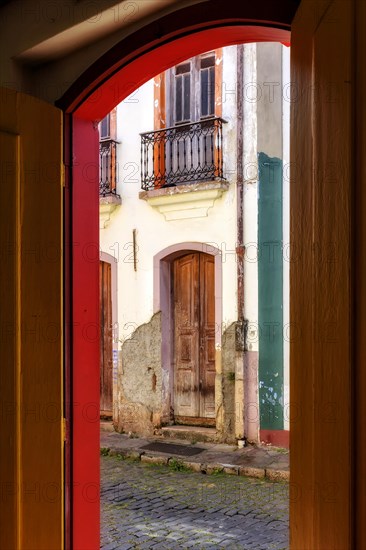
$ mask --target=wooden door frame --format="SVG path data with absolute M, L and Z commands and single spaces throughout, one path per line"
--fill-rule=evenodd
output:
M 173 406 L 174 386 L 173 357 L 174 350 L 173 339 L 173 332 L 172 313 L 173 309 L 172 296 L 172 268 L 174 260 L 190 252 L 202 252 L 214 256 L 215 260 L 215 346 L 221 348 L 222 304 L 222 258 L 221 251 L 216 247 L 210 244 L 194 242 L 185 242 L 172 245 L 164 249 L 154 256 L 154 278 L 153 283 L 154 309 L 154 313 L 161 312 L 162 340 L 162 347 L 161 351 L 162 361 L 162 369 L 165 374 L 162 378 L 163 383 L 162 392 L 162 421 L 168 424 L 171 420 L 171 407 Z
M 290 23 L 297 5 L 286 1 L 278 3 L 264 1 L 260 3 L 227 3 L 224 11 L 218 2 L 212 2 L 213 10 L 207 10 L 205 2 L 161 18 L 128 37 L 93 64 L 70 88 L 57 104 L 65 111 L 66 119 L 71 118 L 72 134 L 65 132 L 66 150 L 77 154 L 77 165 L 66 156 L 66 162 L 72 176 L 71 201 L 66 227 L 71 223 L 71 238 L 81 248 L 91 240 L 95 244 L 99 242 L 96 228 L 98 217 L 98 181 L 87 186 L 83 172 L 98 155 L 98 143 L 94 121 L 99 120 L 128 94 L 155 75 L 184 59 L 200 52 L 235 43 L 266 41 L 289 42 Z M 98 402 L 98 358 L 98 346 L 87 346 L 73 324 L 71 346 L 72 356 L 70 360 L 74 365 L 71 396 L 73 401 L 72 436 L 73 444 L 72 477 L 78 484 L 71 498 L 74 527 L 73 537 L 75 550 L 97 548 L 99 543 L 99 499 L 84 491 L 84 496 L 75 494 L 76 490 L 86 489 L 91 479 L 98 493 L 99 465 L 99 427 L 75 411 L 77 406 Z M 291 500 L 291 525 L 293 549 L 300 550 L 302 542 L 294 523 L 309 526 L 315 547 L 319 532 L 313 532 L 313 515 L 307 515 L 308 509 L 301 505 L 303 492 L 314 490 L 316 481 L 310 466 L 318 461 L 325 468 L 331 464 L 340 492 L 334 505 L 339 512 L 344 504 L 342 497 L 351 488 L 351 499 L 358 504 L 354 516 L 344 515 L 343 535 L 347 541 L 347 548 L 351 548 L 356 534 L 364 541 L 362 511 L 365 507 L 364 475 L 365 461 L 356 461 L 356 449 L 365 456 L 366 448 L 360 432 L 364 427 L 364 417 L 360 415 L 365 388 L 357 387 L 353 394 L 354 403 L 348 393 L 343 400 L 348 406 L 346 419 L 350 424 L 357 420 L 358 439 L 347 436 L 347 441 L 339 442 L 338 451 L 343 457 L 349 452 L 357 465 L 357 471 L 350 469 L 342 470 L 326 448 L 322 450 L 322 430 L 316 429 L 316 445 L 308 465 L 297 447 L 292 448 L 292 463 L 298 466 L 291 474 L 291 487 L 293 499 L 297 494 L 301 502 L 294 506 Z M 80 252 L 74 249 L 69 261 L 72 292 L 72 320 L 82 319 L 83 323 L 96 322 L 97 274 L 91 262 L 80 256 Z M 351 290 L 355 291 L 357 282 L 359 302 L 353 302 L 349 314 L 357 330 L 347 333 L 346 340 L 353 353 L 353 368 L 350 377 L 365 385 L 361 362 L 364 352 L 360 323 L 365 321 L 366 306 L 362 310 L 360 300 L 365 300 L 365 265 L 353 249 L 347 265 L 352 268 Z M 352 148 L 352 166 L 355 170 L 353 181 L 359 181 L 358 200 L 353 196 L 353 214 L 345 230 L 352 232 L 355 226 L 364 229 L 365 192 L 362 186 L 364 171 L 359 140 L 356 152 Z M 296 220 L 302 206 L 298 203 L 292 213 L 292 238 L 303 236 Z M 296 381 L 297 373 L 305 367 L 304 359 L 297 355 L 291 366 L 291 379 Z M 363 114 L 361 90 L 364 86 L 363 76 L 355 75 L 357 86 L 357 107 Z M 290 400 L 297 406 L 307 403 L 296 383 Z M 323 437 L 337 439 L 336 425 L 324 426 Z M 363 58 L 361 33 L 354 41 L 358 61 Z M 310 431 L 316 419 L 312 415 L 307 423 L 302 415 L 296 419 L 299 426 L 303 421 Z M 315 356 L 306 366 L 313 373 L 317 372 L 318 364 Z M 89 215 L 91 220 L 92 234 L 82 226 Z M 364 123 L 357 135 L 364 147 Z M 309 501 L 311 507 L 321 509 L 323 505 L 314 499 Z M 88 371 L 82 364 L 85 360 L 85 348 L 90 361 Z M 360 0 L 348 0 L 362 12 Z M 324 230 L 331 242 L 332 227 L 326 226 Z M 91 369 L 96 373 L 88 383 L 84 383 Z M 351 182 L 341 182 L 348 195 Z M 319 294 L 325 308 L 329 296 Z M 363 236 L 356 234 L 356 244 L 364 243 Z M 303 66 L 304 73 L 310 80 L 309 67 Z M 298 296 L 294 294 L 292 308 L 298 303 Z M 298 272 L 298 283 L 306 276 Z M 357 30 L 358 26 L 356 17 L 352 27 Z M 309 5 L 310 0 L 303 0 L 302 5 Z M 334 522 L 330 515 L 328 528 Z

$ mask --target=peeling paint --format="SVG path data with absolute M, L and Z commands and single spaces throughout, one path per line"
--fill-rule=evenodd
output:
M 149 322 L 137 327 L 129 339 L 123 343 L 121 353 L 121 363 L 119 371 L 117 396 L 118 400 L 118 418 L 117 427 L 118 431 L 131 432 L 141 435 L 153 435 L 154 429 L 159 426 L 162 407 L 162 376 L 161 353 L 161 312 L 153 316 Z
M 230 378 L 230 373 L 235 372 L 236 368 L 235 333 L 236 323 L 231 323 L 223 333 L 222 338 L 222 362 L 221 383 L 222 399 L 220 407 L 217 412 L 220 416 L 220 441 L 234 442 L 235 438 L 235 385 Z

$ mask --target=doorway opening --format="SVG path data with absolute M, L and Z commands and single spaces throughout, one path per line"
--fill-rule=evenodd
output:
M 215 49 L 161 73 L 136 90 L 100 122 L 100 244 L 103 251 L 112 251 L 118 263 L 119 293 L 118 299 L 120 344 L 118 363 L 114 368 L 114 393 L 116 400 L 113 422 L 116 431 L 151 437 L 170 424 L 211 426 L 213 440 L 226 443 L 244 439 L 256 444 L 263 442 L 288 447 L 289 355 L 283 328 L 289 325 L 289 273 L 285 255 L 289 240 L 289 97 L 283 97 L 289 80 L 289 49 L 278 44 L 253 44 Z M 178 256 L 197 251 L 191 259 L 194 265 L 200 253 L 212 255 L 212 276 L 200 284 L 200 268 L 188 270 L 182 281 L 192 285 L 190 301 L 195 302 L 192 339 L 178 334 L 177 326 L 182 324 L 174 305 L 175 297 L 184 291 L 176 288 Z M 212 287 L 212 335 L 202 334 L 205 329 L 200 324 L 203 296 L 193 297 L 202 288 L 207 292 L 209 281 Z M 174 110 L 184 99 L 187 103 L 186 115 L 189 119 L 167 128 L 172 123 L 169 105 Z M 214 111 L 197 118 L 196 101 L 200 104 L 199 112 L 210 103 Z M 208 59 L 215 61 L 207 67 L 201 64 Z M 183 314 L 187 323 L 190 312 L 186 309 Z M 279 86 L 267 86 L 269 78 Z M 186 67 L 183 85 L 181 66 Z M 149 340 L 156 342 L 157 346 L 146 346 Z M 242 156 L 246 165 L 238 165 Z M 198 282 L 194 280 L 193 272 L 197 272 Z M 190 244 L 183 240 L 189 234 Z
M 93 159 L 98 157 L 98 137 L 95 122 L 103 119 L 110 110 L 140 84 L 161 70 L 183 61 L 187 54 L 186 46 L 190 43 L 188 51 L 192 56 L 227 44 L 244 43 L 243 30 L 249 42 L 259 40 L 276 40 L 286 42 L 288 38 L 288 31 L 271 28 L 262 29 L 245 25 L 241 28 L 229 26 L 219 36 L 216 30 L 199 31 L 200 41 L 194 40 L 186 36 L 174 38 L 174 52 L 169 43 L 159 46 L 157 56 L 155 51 L 146 52 L 124 68 L 114 72 L 103 86 L 96 85 L 86 86 L 84 81 L 82 87 L 74 86 L 69 97 L 64 99 L 68 106 L 65 110 L 72 114 L 73 156 L 77 161 L 73 167 L 73 207 L 72 212 L 73 238 L 81 243 L 88 242 L 99 243 L 98 235 L 93 220 L 97 219 L 98 200 L 93 204 L 93 197 L 97 198 L 99 177 L 85 178 L 85 169 L 95 166 Z M 82 415 L 75 414 L 73 420 L 73 478 L 82 484 L 99 472 L 98 449 L 99 433 L 97 427 L 87 423 Z M 74 332 L 73 363 L 78 366 L 73 375 L 73 400 L 83 402 L 92 399 L 95 403 L 100 390 L 99 380 L 92 379 L 86 388 L 84 380 L 89 377 L 90 365 L 95 363 L 96 354 L 98 358 L 96 364 L 99 368 L 99 342 L 88 346 L 87 355 L 91 358 L 86 369 L 84 342 Z M 85 318 L 85 304 L 94 304 L 93 298 L 98 294 L 99 278 L 90 261 L 85 262 L 85 250 L 83 255 L 74 250 L 73 254 L 73 288 L 74 304 L 73 315 Z M 95 536 L 99 529 L 99 507 L 97 502 L 85 502 L 84 496 L 73 493 L 73 524 L 79 527 L 73 534 L 74 544 L 85 544 L 85 540 L 95 540 Z M 83 208 L 86 194 L 90 199 L 88 203 L 88 219 L 79 215 Z M 85 518 L 91 515 L 95 521 L 95 530 L 90 530 L 90 520 L 85 524 Z M 93 320 L 99 317 L 92 307 L 90 313 Z M 84 456 L 88 448 L 88 467 L 86 470 Z M 123 89 L 117 85 L 119 79 L 123 84 Z M 85 285 L 85 275 L 88 279 L 88 285 Z M 235 409 L 232 414 L 232 421 L 236 414 Z M 91 179 L 96 185 L 90 186 Z M 243 418 L 241 412 L 237 418 Z M 105 93 L 100 94 L 101 88 Z
M 174 421 L 179 424 L 211 426 L 216 426 L 215 399 L 215 327 L 214 260 L 212 256 L 202 253 L 187 253 L 173 262 L 173 305 L 172 318 L 174 329 L 173 347 L 174 383 L 173 405 L 174 409 Z
M 100 122 L 100 244 L 103 251 L 112 251 L 117 259 L 119 284 L 118 308 L 120 317 L 118 359 L 114 379 L 113 427 L 123 437 L 180 439 L 231 444 L 268 442 L 281 446 L 289 441 L 283 406 L 288 365 L 284 365 L 282 331 L 271 330 L 270 322 L 276 320 L 275 329 L 282 326 L 283 294 L 288 294 L 288 280 L 284 283 L 283 240 L 288 241 L 288 195 L 283 196 L 283 165 L 288 158 L 288 130 L 282 93 L 272 94 L 266 85 L 269 78 L 279 81 L 280 91 L 289 75 L 288 50 L 279 44 L 254 44 L 220 48 L 159 74 L 131 94 Z M 246 289 L 244 294 L 238 290 L 237 277 L 241 267 Z M 196 117 L 196 100 L 200 111 L 209 104 L 211 113 Z M 251 327 L 250 339 L 244 333 L 247 324 Z M 169 105 L 174 106 L 175 119 L 171 119 Z M 247 161 L 244 167 L 237 161 L 242 155 Z M 198 66 L 201 79 L 194 73 Z
M 174 424 L 199 425 L 220 428 L 217 424 L 215 404 L 215 382 L 217 366 L 215 356 L 216 348 L 221 345 L 222 301 L 221 295 L 222 279 L 222 258 L 219 250 L 212 245 L 195 242 L 184 242 L 172 246 L 159 252 L 154 258 L 154 311 L 161 311 L 162 321 L 162 367 L 166 384 L 163 393 L 166 397 L 162 422 L 165 427 Z M 200 258 L 207 258 L 210 267 L 209 282 L 205 287 L 204 276 L 209 274 L 201 269 Z M 204 405 L 205 393 L 211 393 L 211 410 Z M 200 388 L 200 381 L 205 379 L 205 369 L 210 372 L 206 379 L 206 384 Z M 183 272 L 182 264 L 186 264 L 187 278 Z M 192 411 L 186 410 L 188 400 L 191 404 Z M 207 390 L 206 385 L 212 388 Z

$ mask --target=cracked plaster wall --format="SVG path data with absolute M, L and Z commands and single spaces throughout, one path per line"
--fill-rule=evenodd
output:
M 123 344 L 120 353 L 117 396 L 118 404 L 118 415 L 116 429 L 120 432 L 130 432 L 142 435 L 153 435 L 154 429 L 160 426 L 162 403 L 162 376 L 161 353 L 161 312 L 154 314 L 149 322 L 138 327 L 129 338 Z

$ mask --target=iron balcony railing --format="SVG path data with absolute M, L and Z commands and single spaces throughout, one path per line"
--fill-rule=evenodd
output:
M 177 126 L 141 134 L 141 180 L 143 189 L 147 190 L 178 185 L 200 181 L 219 179 L 224 179 L 223 172 L 223 126 L 224 120 L 218 116 L 197 122 L 184 124 Z
M 99 142 L 100 163 L 100 174 L 99 195 L 104 197 L 108 195 L 117 195 L 117 175 L 116 154 L 117 142 L 112 139 L 106 139 Z

